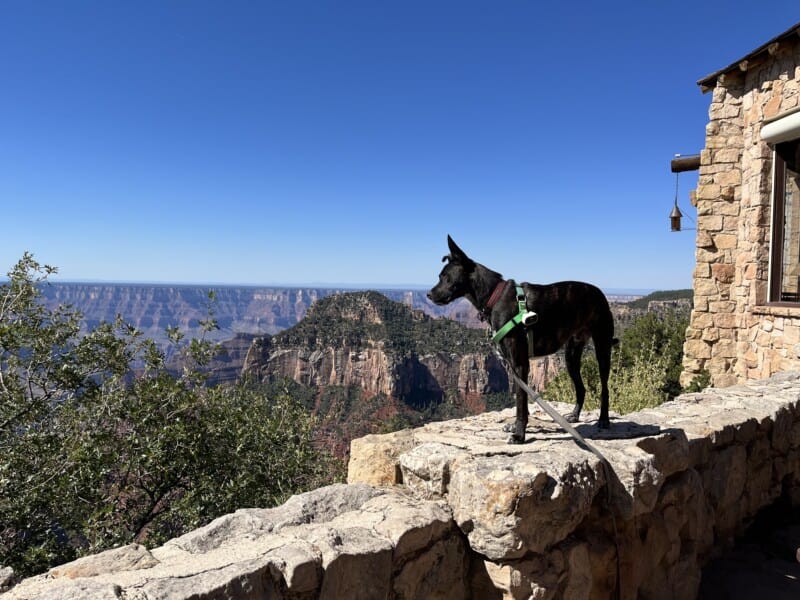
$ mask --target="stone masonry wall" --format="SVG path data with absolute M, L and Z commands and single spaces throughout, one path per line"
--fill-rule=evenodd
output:
M 606 472 L 598 458 L 579 446 L 542 413 L 533 409 L 528 431 L 529 443 L 509 446 L 501 426 L 513 418 L 512 409 L 381 435 L 368 436 L 353 442 L 348 484 L 333 485 L 294 497 L 280 508 L 242 509 L 150 551 L 135 544 L 83 558 L 22 582 L 2 596 L 4 600 L 302 599 L 394 599 L 489 600 L 529 598 L 608 599 L 617 588 L 623 600 L 695 598 L 703 564 L 732 542 L 758 511 L 781 497 L 800 506 L 800 373 L 785 373 L 764 381 L 686 395 L 656 408 L 613 418 L 610 433 L 597 431 L 592 412 L 577 427 L 608 459 L 613 470 Z M 9 577 L 0 566 L 0 586 L 8 585 Z
M 800 308 L 771 307 L 766 305 L 769 261 L 772 160 L 771 148 L 759 137 L 763 121 L 800 105 L 800 37 L 795 36 L 793 41 L 784 41 L 762 60 L 748 62 L 746 71 L 737 70 L 720 75 L 713 92 L 695 199 L 698 214 L 697 227 L 696 267 L 694 273 L 694 306 L 684 348 L 684 370 L 681 380 L 685 386 L 704 369 L 710 373 L 712 384 L 721 387 L 800 367 Z

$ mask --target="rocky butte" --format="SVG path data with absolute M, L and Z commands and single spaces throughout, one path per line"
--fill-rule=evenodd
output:
M 759 382 L 683 395 L 656 408 L 613 418 L 610 434 L 602 434 L 592 424 L 597 415 L 588 413 L 578 428 L 608 459 L 610 470 L 534 408 L 525 445 L 508 445 L 501 425 L 514 417 L 510 409 L 354 440 L 347 484 L 330 486 L 293 497 L 280 508 L 244 508 L 151 550 L 133 544 L 83 558 L 24 581 L 6 593 L 8 600 L 111 599 L 384 599 L 608 599 L 618 594 L 622 600 L 695 598 L 700 587 L 701 567 L 728 545 L 761 510 L 779 499 L 800 506 L 800 373 L 783 373 Z
M 478 401 L 483 394 L 508 389 L 507 378 L 483 332 L 464 327 L 450 320 L 437 319 L 390 300 L 380 293 L 369 291 L 328 296 L 312 305 L 303 320 L 296 325 L 274 336 L 265 336 L 254 341 L 245 360 L 242 374 L 271 380 L 287 377 L 311 387 L 334 385 L 359 387 L 369 396 L 380 394 L 403 399 L 415 405 L 441 401 L 447 389 L 455 390 L 462 399 Z
M 488 398 L 508 392 L 509 380 L 506 370 L 491 347 L 483 331 L 466 327 L 449 319 L 434 319 L 420 311 L 390 300 L 378 292 L 367 291 L 332 295 L 321 299 L 310 307 L 304 318 L 296 325 L 275 335 L 256 338 L 250 347 L 243 366 L 243 377 L 269 384 L 289 379 L 303 386 L 315 395 L 312 408 L 339 454 L 345 455 L 351 439 L 386 427 L 387 423 L 406 424 L 484 412 Z

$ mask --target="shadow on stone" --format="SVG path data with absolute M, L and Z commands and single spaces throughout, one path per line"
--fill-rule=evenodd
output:
M 658 435 L 663 432 L 658 425 L 642 424 L 630 421 L 618 420 L 612 420 L 610 429 L 600 429 L 597 424 L 583 423 L 576 426 L 576 430 L 582 435 L 588 439 L 603 440 L 628 439 L 641 438 Z

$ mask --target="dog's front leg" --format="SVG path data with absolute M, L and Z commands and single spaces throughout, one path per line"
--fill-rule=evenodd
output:
M 526 431 L 528 420 L 528 399 L 525 390 L 517 386 L 516 395 L 516 418 L 514 423 L 513 430 L 508 442 L 512 444 L 521 444 L 525 442 Z

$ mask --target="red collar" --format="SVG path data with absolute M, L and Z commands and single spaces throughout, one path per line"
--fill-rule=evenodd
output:
M 492 309 L 502 296 L 506 289 L 510 281 L 501 279 L 501 281 L 497 284 L 489 298 L 483 311 L 483 313 L 488 315 Z

